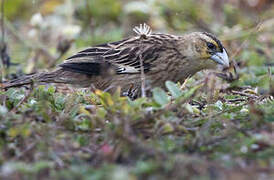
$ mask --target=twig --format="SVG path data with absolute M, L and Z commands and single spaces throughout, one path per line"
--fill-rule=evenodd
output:
M 238 91 L 231 90 L 233 91 L 231 91 L 233 94 L 237 94 L 251 98 L 258 98 L 258 96 L 246 93 Z
M 145 24 L 140 24 L 139 28 L 138 26 L 134 28 L 133 27 L 133 31 L 137 33 L 140 37 L 139 46 L 140 44 L 141 50 L 143 50 L 142 45 L 142 40 L 147 38 L 147 37 L 151 35 L 151 30 L 149 26 L 144 23 Z M 141 53 L 139 55 L 140 66 L 141 72 L 141 87 L 142 97 L 146 97 L 145 84 L 145 80 L 144 67 L 142 55 L 143 51 L 141 51 Z
M 19 159 L 24 156 L 24 155 L 30 151 L 34 148 L 35 148 L 36 144 L 37 146 L 37 142 L 38 141 L 34 142 L 31 144 L 22 152 L 13 159 L 14 161 Z
M 239 48 L 237 48 L 237 49 L 233 54 L 231 57 L 231 59 L 232 59 L 239 54 L 239 53 L 244 47 L 249 40 L 249 39 L 246 38 L 250 35 L 252 35 L 258 33 L 260 30 L 260 28 L 262 24 L 262 22 L 260 22 L 255 26 L 257 27 L 255 27 L 249 31 L 249 32 L 243 43 L 241 44 Z
M 145 143 L 133 133 L 132 129 L 133 125 L 129 124 L 127 119 L 123 118 L 122 118 L 117 121 L 122 121 L 121 124 L 122 122 L 123 133 L 118 133 L 115 131 L 111 131 L 112 137 L 118 138 L 126 143 L 131 147 L 133 148 L 136 153 L 136 151 L 138 152 L 145 153 L 146 155 L 154 157 L 159 158 L 162 160 L 166 160 L 168 158 L 164 152 L 163 152 L 159 149 L 149 145 L 150 144 Z
M 16 109 L 30 97 L 32 90 L 33 92 L 34 85 L 32 82 L 31 85 L 30 90 L 26 93 L 25 97 L 20 100 L 18 104 L 14 107 L 13 108 L 11 111 L 14 111 Z
M 132 126 L 136 126 L 136 125 L 148 122 L 149 120 L 153 120 L 157 119 L 161 116 L 167 112 L 171 112 L 174 111 L 183 104 L 184 104 L 190 100 L 190 96 L 189 98 L 183 98 L 178 100 L 180 101 L 176 102 L 167 104 L 165 108 L 163 109 L 158 110 L 157 112 L 153 113 L 150 112 L 145 115 L 144 118 L 141 119 L 133 123 Z M 196 90 L 192 96 L 193 97 L 196 93 L 197 92 Z
M 239 102 L 244 101 L 248 101 L 244 98 L 237 98 L 233 99 L 228 99 L 225 101 L 233 103 L 233 102 L 237 102 L 241 101 Z
M 19 32 L 18 33 L 15 27 L 14 27 L 12 23 L 11 23 L 6 19 L 5 21 L 6 29 L 8 33 L 9 34 L 14 37 L 14 38 L 25 46 L 25 48 L 32 49 L 39 47 L 41 47 L 41 45 L 36 42 L 31 44 L 28 40 L 26 40 L 25 36 L 21 36 Z
M 140 53 L 139 57 L 141 69 L 141 85 L 142 97 L 146 97 L 145 86 L 145 77 L 143 64 L 142 53 Z

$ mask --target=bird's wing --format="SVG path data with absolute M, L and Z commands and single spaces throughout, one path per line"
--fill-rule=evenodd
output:
M 130 38 L 115 42 L 104 44 L 89 48 L 79 52 L 73 56 L 69 57 L 64 63 L 59 65 L 65 70 L 72 71 L 85 74 L 94 75 L 100 75 L 100 72 L 105 70 L 106 67 L 111 67 L 115 69 L 117 74 L 140 73 L 141 70 L 140 59 L 141 58 L 143 62 L 144 71 L 146 72 L 149 71 L 153 63 L 159 56 L 161 52 L 164 48 L 163 43 L 160 38 L 156 38 L 158 35 L 152 35 L 143 39 L 139 36 Z

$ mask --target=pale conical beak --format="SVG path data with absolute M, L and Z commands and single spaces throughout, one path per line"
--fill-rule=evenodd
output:
M 211 56 L 210 59 L 214 60 L 216 63 L 220 64 L 225 67 L 229 67 L 229 59 L 227 53 L 225 49 L 224 48 L 222 53 L 220 52 L 218 52 Z

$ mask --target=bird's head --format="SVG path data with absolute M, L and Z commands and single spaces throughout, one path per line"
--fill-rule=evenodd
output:
M 217 66 L 215 65 L 220 65 L 225 68 L 229 67 L 229 60 L 228 55 L 225 49 L 220 41 L 213 35 L 209 33 L 203 32 L 194 32 L 196 33 L 191 33 L 186 36 L 188 36 L 187 40 L 188 39 L 186 43 L 189 44 L 188 49 L 189 53 L 190 51 L 192 55 L 192 57 L 196 57 L 192 60 L 198 61 L 197 63 L 203 67 L 200 68 L 213 68 Z

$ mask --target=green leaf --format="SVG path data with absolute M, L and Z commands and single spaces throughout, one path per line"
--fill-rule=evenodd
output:
M 107 113 L 107 111 L 103 108 L 101 107 L 97 109 L 97 116 L 100 118 L 104 119 Z
M 174 131 L 174 127 L 169 123 L 165 123 L 163 126 L 162 128 L 161 126 L 161 131 L 162 129 L 161 133 L 163 134 L 172 133 Z
M 164 106 L 169 103 L 169 100 L 167 95 L 165 91 L 160 88 L 155 88 L 152 90 L 153 94 L 153 98 L 159 105 Z
M 192 88 L 185 93 L 184 93 L 183 97 L 185 98 L 183 99 L 187 99 L 191 97 L 196 91 L 202 87 L 202 85 L 197 85 L 199 86 L 196 86 Z
M 165 84 L 168 90 L 174 98 L 178 98 L 179 97 L 183 94 L 181 90 L 178 86 L 178 85 L 173 82 L 169 81 L 168 82 L 167 80 Z
M 147 99 L 145 98 L 139 98 L 133 101 L 129 99 L 128 100 L 129 105 L 134 108 L 141 108 L 144 103 L 146 103 Z
M 21 90 L 10 88 L 6 93 L 6 94 L 8 97 L 9 98 L 7 102 L 7 106 L 10 108 L 17 105 L 25 96 L 23 91 Z M 8 106 L 10 105 L 11 107 Z
M 9 169 L 11 173 L 12 172 L 16 172 L 17 171 L 23 173 L 36 173 L 44 169 L 51 168 L 53 168 L 54 164 L 53 162 L 41 160 L 37 162 L 28 164 L 27 163 L 18 161 L 19 162 L 8 162 L 4 164 L 4 167 Z
M 51 87 L 48 87 L 47 91 L 49 92 L 47 93 L 54 94 L 55 91 L 55 87 L 54 86 L 49 86 Z
M 215 104 L 215 107 L 219 109 L 218 110 L 222 111 L 223 109 L 223 103 L 222 102 L 218 100 Z

